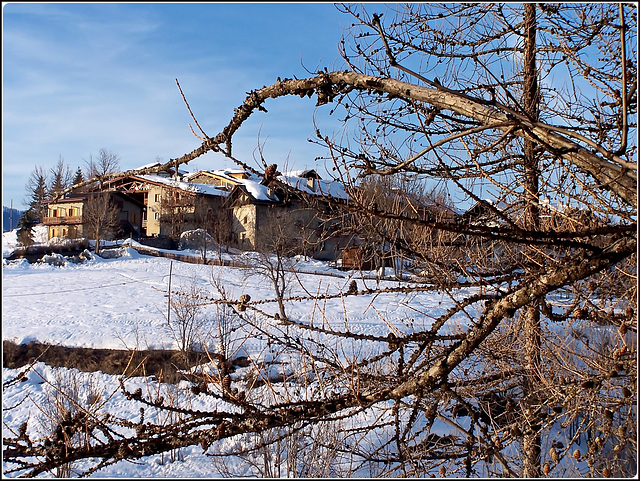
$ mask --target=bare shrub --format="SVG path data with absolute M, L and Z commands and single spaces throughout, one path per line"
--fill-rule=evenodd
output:
M 42 435 L 53 438 L 55 444 L 48 447 L 51 451 L 62 454 L 71 449 L 89 445 L 94 430 L 98 422 L 97 415 L 102 404 L 104 388 L 95 381 L 93 376 L 89 374 L 80 374 L 77 370 L 57 369 L 53 380 L 46 383 L 44 388 L 45 398 L 39 405 L 40 414 L 37 418 Z M 70 477 L 73 472 L 73 463 L 69 462 L 56 467 L 53 474 L 57 477 L 64 478 Z
M 206 290 L 198 282 L 197 278 L 193 277 L 187 281 L 177 285 L 174 292 L 170 292 L 170 309 L 167 321 L 167 329 L 183 356 L 185 362 L 189 360 L 189 355 L 203 348 L 202 341 L 206 339 L 211 331 L 202 309 Z
M 274 224 L 270 230 L 267 241 L 263 241 L 265 247 L 252 258 L 252 268 L 246 272 L 247 276 L 258 275 L 264 278 L 270 282 L 273 288 L 279 311 L 277 317 L 284 323 L 287 319 L 287 315 L 284 300 L 290 288 L 290 284 L 296 275 L 292 272 L 298 261 L 294 256 L 297 251 L 297 244 L 290 239 L 287 235 L 287 229 L 281 224 Z
M 243 440 L 247 447 L 245 452 L 218 452 L 210 453 L 219 472 L 228 478 L 237 476 L 234 466 L 235 458 L 239 458 L 251 471 L 250 475 L 265 478 L 333 478 L 346 477 L 350 473 L 348 463 L 344 463 L 344 437 L 342 422 L 336 421 L 318 424 L 314 426 L 301 423 L 285 429 L 276 429 L 244 436 Z

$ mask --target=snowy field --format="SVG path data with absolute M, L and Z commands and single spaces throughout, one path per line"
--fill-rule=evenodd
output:
M 15 245 L 15 232 L 3 234 L 2 303 L 3 339 L 21 343 L 36 341 L 64 346 L 121 349 L 156 349 L 177 348 L 167 328 L 167 292 L 171 272 L 172 291 L 196 286 L 212 297 L 219 297 L 211 282 L 214 278 L 232 300 L 244 294 L 251 295 L 251 301 L 273 299 L 273 290 L 268 281 L 246 269 L 184 263 L 164 258 L 141 255 L 131 248 L 124 248 L 122 257 L 111 259 L 94 258 L 81 264 L 68 263 L 63 266 L 4 260 Z M 333 299 L 319 306 L 313 301 L 290 303 L 287 314 L 293 320 L 347 328 L 352 332 L 384 336 L 396 329 L 407 331 L 422 329 L 451 305 L 451 301 L 441 294 L 428 292 L 411 294 L 387 293 Z M 118 389 L 118 377 L 100 373 L 81 373 L 72 369 L 53 369 L 39 362 L 26 381 L 11 384 L 3 389 L 3 407 L 19 406 L 3 413 L 4 428 L 17 426 L 28 419 L 28 434 L 35 437 L 42 435 L 42 414 L 38 408 L 51 390 L 50 385 L 63 375 L 72 375 L 83 385 L 95 385 L 103 399 L 108 400 L 103 410 L 116 411 L 122 418 L 134 421 L 139 417 L 139 405 L 126 399 Z M 181 450 L 177 459 L 171 460 L 168 454 L 149 457 L 135 462 L 121 461 L 92 474 L 97 477 L 211 477 L 216 475 L 212 461 L 199 446 Z M 291 297 L 344 292 L 353 278 L 320 262 L 300 260 L 295 269 L 306 272 L 323 272 L 333 275 L 300 274 L 290 277 Z M 265 358 L 265 344 L 240 331 L 242 349 L 252 358 Z M 185 402 L 202 404 L 197 409 L 215 409 L 215 402 L 206 397 L 191 397 Z M 144 378 L 135 378 L 127 382 L 132 391 L 138 386 L 148 390 L 154 382 Z M 376 288 L 376 281 L 355 277 L 359 289 Z M 17 376 L 19 370 L 3 369 L 3 384 Z M 203 317 L 215 316 L 216 304 L 203 306 Z M 272 314 L 278 312 L 276 303 L 267 303 L 260 308 Z M 379 287 L 398 288 L 398 282 L 382 281 Z M 170 390 L 181 386 L 164 386 Z
M 264 314 L 273 315 L 278 312 L 270 282 L 250 268 L 226 267 L 187 263 L 160 257 L 142 255 L 128 245 L 119 249 L 120 257 L 106 259 L 94 257 L 82 263 L 67 263 L 61 266 L 5 260 L 16 246 L 15 232 L 3 233 L 2 302 L 2 339 L 22 343 L 33 341 L 71 347 L 122 349 L 176 349 L 178 345 L 167 324 L 168 290 L 182 292 L 196 290 L 202 297 L 199 315 L 204 322 L 198 341 L 214 351 L 217 347 L 215 319 L 219 319 L 220 305 L 209 301 L 220 298 L 222 289 L 228 299 L 236 301 L 246 294 Z M 410 333 L 427 329 L 453 305 L 454 301 L 444 293 L 436 291 L 392 292 L 406 285 L 392 280 L 377 281 L 371 272 L 365 280 L 360 273 L 339 271 L 320 261 L 295 259 L 295 273 L 289 274 L 286 309 L 289 320 L 329 329 L 379 336 L 395 332 Z M 125 423 L 140 423 L 140 403 L 126 398 L 120 389 L 118 376 L 97 372 L 89 373 L 37 363 L 21 380 L 23 369 L 3 369 L 3 430 L 6 438 L 16 436 L 19 427 L 26 421 L 26 433 L 32 440 L 50 435 L 52 428 L 46 414 L 57 384 L 81 386 L 78 403 L 99 413 L 112 413 Z M 193 446 L 173 452 L 144 457 L 134 461 L 122 460 L 91 473 L 92 478 L 183 478 L 252 477 L 257 473 L 236 457 L 225 457 L 222 465 L 201 446 Z M 230 345 L 237 354 L 246 355 L 262 369 L 261 374 L 272 379 L 284 370 L 288 374 L 296 372 L 296 358 L 274 352 L 264 338 L 256 334 L 261 328 L 284 335 L 288 327 L 278 325 L 277 321 L 261 315 L 254 318 L 254 324 L 235 325 Z M 130 393 L 140 388 L 150 400 L 159 395 L 193 409 L 214 412 L 223 400 L 192 393 L 190 383 L 161 384 L 152 376 L 126 378 L 126 386 Z M 380 344 L 365 340 L 327 340 L 320 332 L 313 340 L 345 361 L 371 355 Z M 565 457 L 560 470 L 566 476 L 576 477 L 585 472 L 584 462 L 565 464 L 573 459 Z M 218 441 L 215 448 L 228 453 L 243 448 L 243 440 L 236 437 Z M 172 422 L 166 411 L 148 407 L 144 419 L 160 424 Z M 559 431 L 550 439 L 559 439 L 565 444 L 584 449 L 586 441 L 569 439 L 566 431 Z M 453 318 L 439 334 L 452 334 L 468 322 L 466 318 Z M 255 266 L 256 254 L 232 255 L 225 253 L 223 258 Z M 373 408 L 359 415 L 357 423 L 377 423 L 379 413 Z M 443 436 L 451 431 L 448 425 L 436 421 L 429 432 Z M 239 386 L 247 379 L 248 368 L 238 368 L 231 376 Z M 84 461 L 74 463 L 72 475 L 83 472 L 95 465 Z M 354 280 L 361 295 L 342 297 Z M 15 466 L 3 463 L 3 473 L 11 478 L 19 474 L 10 472 Z M 611 329 L 589 325 L 592 336 Z M 37 229 L 36 242 L 44 242 L 45 232 Z M 388 289 L 383 292 L 361 294 L 369 288 Z M 317 295 L 335 295 L 332 299 L 316 301 Z M 473 291 L 461 289 L 456 295 L 469 296 Z M 179 251 L 184 255 L 199 256 L 198 251 Z M 465 429 L 469 418 L 463 417 L 458 420 Z M 130 436 L 136 433 L 123 428 L 121 435 Z M 564 301 L 559 292 L 556 301 L 560 304 Z M 562 339 L 567 332 L 560 330 L 557 335 Z M 362 477 L 370 477 L 370 472 L 358 473 Z M 52 472 L 40 477 L 52 477 Z
M 167 292 L 171 273 L 172 291 L 189 288 L 194 284 L 208 296 L 219 298 L 211 280 L 219 281 L 230 299 L 239 299 L 241 295 L 248 294 L 252 301 L 273 299 L 273 288 L 265 278 L 247 269 L 184 263 L 165 258 L 141 255 L 131 248 L 124 248 L 124 256 L 112 259 L 95 258 L 81 264 L 68 263 L 62 267 L 42 263 L 30 264 L 25 260 L 3 261 L 2 278 L 2 318 L 3 338 L 19 343 L 34 341 L 65 346 L 118 349 L 175 349 L 175 345 L 166 331 Z M 371 296 L 359 296 L 329 301 L 323 305 L 322 321 L 347 325 L 352 332 L 363 332 L 376 335 L 387 335 L 395 325 L 404 330 L 408 323 L 415 323 L 412 328 L 423 328 L 426 312 L 430 318 L 442 314 L 450 304 L 442 294 L 389 294 L 377 294 L 374 304 Z M 319 273 L 291 275 L 289 297 L 344 293 L 354 278 L 360 289 L 376 288 L 376 280 L 366 280 L 329 267 L 324 263 L 313 260 L 299 260 L 295 267 L 297 271 Z M 308 303 L 293 303 L 290 318 L 306 322 L 321 315 L 318 307 Z M 400 285 L 394 281 L 381 281 L 379 287 L 394 288 Z M 216 307 L 212 305 L 204 308 L 203 315 L 214 314 Z M 277 307 L 274 303 L 263 308 L 266 312 L 277 313 Z M 3 242 L 3 257 L 9 249 L 11 242 Z M 250 263 L 251 256 L 244 256 L 236 259 Z M 4 238 L 11 238 L 11 233 L 5 233 Z

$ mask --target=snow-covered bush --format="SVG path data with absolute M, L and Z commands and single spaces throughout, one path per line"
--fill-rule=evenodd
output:
M 60 267 L 66 265 L 66 258 L 60 254 L 50 254 L 52 255 L 47 255 L 43 256 L 42 261 L 44 263 L 55 266 Z

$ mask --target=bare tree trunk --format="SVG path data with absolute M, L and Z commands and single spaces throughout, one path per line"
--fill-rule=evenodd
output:
M 525 404 L 523 412 L 526 424 L 523 439 L 523 476 L 529 478 L 540 478 L 541 434 L 540 429 L 538 392 L 540 367 L 540 351 L 541 345 L 539 300 L 528 305 L 522 313 L 525 341 L 525 375 L 524 384 Z M 523 80 L 523 99 L 525 112 L 533 122 L 538 121 L 540 97 L 537 80 L 536 57 L 536 8 L 534 3 L 526 3 L 524 7 L 525 22 Z M 524 196 L 526 201 L 525 228 L 532 230 L 539 230 L 539 167 L 534 143 L 527 137 L 524 142 Z M 529 258 L 536 255 L 532 248 L 526 247 L 524 262 L 529 262 Z

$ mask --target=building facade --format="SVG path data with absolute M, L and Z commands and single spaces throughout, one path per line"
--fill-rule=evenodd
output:
M 277 244 L 287 243 L 291 253 L 300 253 L 327 261 L 338 258 L 340 243 L 331 235 L 335 229 L 326 220 L 330 205 L 322 200 L 328 195 L 345 201 L 346 195 L 330 182 L 323 181 L 314 171 L 303 171 L 282 175 L 268 181 L 243 170 L 226 169 L 217 171 L 204 171 L 177 175 L 173 172 L 139 175 L 129 175 L 103 182 L 99 190 L 107 192 L 119 208 L 123 231 L 136 238 L 164 238 L 177 240 L 185 230 L 206 229 L 219 244 L 247 251 L 270 251 Z M 49 216 L 44 220 L 49 229 L 49 237 L 82 237 L 85 232 L 82 212 L 86 207 L 86 197 L 91 193 L 81 193 L 49 204 Z
M 88 236 L 86 230 L 89 200 L 97 192 L 87 192 L 85 193 L 75 193 L 70 197 L 57 200 L 48 204 L 47 215 L 43 220 L 43 224 L 47 227 L 49 239 L 56 238 L 65 238 L 74 239 Z M 105 200 L 117 210 L 118 229 L 115 235 L 123 237 L 137 237 L 141 235 L 142 231 L 143 205 L 135 199 L 119 192 L 108 192 Z

